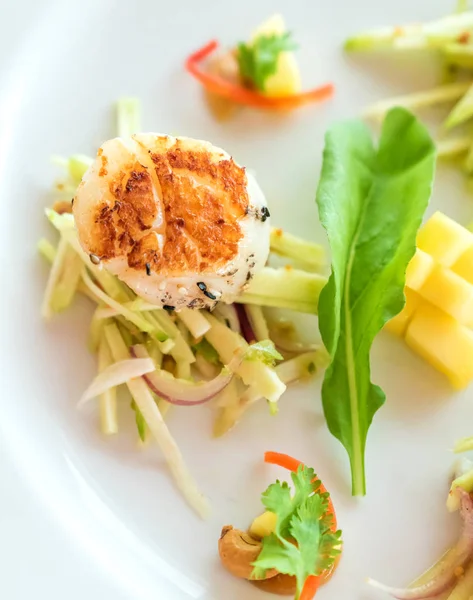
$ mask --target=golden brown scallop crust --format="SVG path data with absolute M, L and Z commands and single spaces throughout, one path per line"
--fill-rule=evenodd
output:
M 216 160 L 210 151 L 205 149 L 195 150 L 177 140 L 170 146 L 168 137 L 156 138 L 159 151 L 149 150 L 147 155 L 122 168 L 120 175 L 110 182 L 110 192 L 115 201 L 98 205 L 94 221 L 94 247 L 87 250 L 103 259 L 109 259 L 126 256 L 130 268 L 146 270 L 146 264 L 164 275 L 189 271 L 200 272 L 221 267 L 237 255 L 239 242 L 243 235 L 238 220 L 247 213 L 249 203 L 245 170 L 234 163 L 231 158 Z M 152 227 L 158 217 L 160 208 L 156 205 L 150 169 L 154 169 L 161 190 L 165 225 L 165 243 L 161 251 L 158 237 Z M 107 157 L 99 151 L 98 158 L 101 162 L 99 176 L 107 176 Z

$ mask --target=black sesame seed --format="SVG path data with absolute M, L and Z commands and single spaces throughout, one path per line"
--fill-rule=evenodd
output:
M 95 265 L 99 265 L 100 263 L 100 259 L 97 255 L 93 254 L 90 254 L 89 256 L 91 263 Z
M 203 282 L 197 282 L 197 285 L 201 291 L 205 293 L 207 289 L 207 287 L 205 283 Z
M 71 206 L 75 205 L 74 204 L 74 198 L 72 198 L 71 202 Z
M 151 266 L 149 262 L 145 264 L 146 270 L 146 274 L 149 276 L 151 276 Z
M 170 305 L 163 305 L 163 309 L 167 311 L 171 312 L 175 310 L 175 307 Z
M 210 292 L 206 290 L 203 292 L 205 296 L 212 300 L 216 300 L 218 298 L 215 295 Z
M 261 210 L 261 221 L 263 222 L 267 221 L 265 220 L 270 217 L 270 213 L 267 207 L 263 207 Z

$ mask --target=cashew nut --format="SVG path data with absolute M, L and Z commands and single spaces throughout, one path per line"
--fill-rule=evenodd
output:
M 254 581 L 252 583 L 261 590 L 267 592 L 280 595 L 294 596 L 296 589 L 296 577 L 280 573 L 277 575 L 269 579 Z
M 252 563 L 257 559 L 262 547 L 261 543 L 253 538 L 246 532 L 233 528 L 231 525 L 223 526 L 218 545 L 220 558 L 223 565 L 230 573 L 239 578 L 250 579 L 253 569 Z M 277 571 L 273 569 L 266 572 L 266 579 L 277 576 Z

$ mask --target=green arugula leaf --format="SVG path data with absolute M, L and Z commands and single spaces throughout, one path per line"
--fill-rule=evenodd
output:
M 320 296 L 319 305 L 319 327 L 324 344 L 331 357 L 331 364 L 326 372 L 322 390 L 322 399 L 326 420 L 331 433 L 346 447 L 351 463 L 353 495 L 364 495 L 366 491 L 364 457 L 368 429 L 376 412 L 385 402 L 385 393 L 370 381 L 370 351 L 374 338 L 386 322 L 400 312 L 404 304 L 404 288 L 406 268 L 415 251 L 416 235 L 431 194 L 435 165 L 435 146 L 426 128 L 407 110 L 396 107 L 388 113 L 384 121 L 378 150 L 374 147 L 368 127 L 358 121 L 350 121 L 334 125 L 326 135 L 322 170 L 317 195 L 320 220 L 327 233 L 332 253 L 332 273 Z
M 283 360 L 283 356 L 276 350 L 274 343 L 270 340 L 265 340 L 251 344 L 244 354 L 244 359 L 252 361 L 260 361 L 269 366 L 273 366 L 277 360 Z
M 253 564 L 254 568 L 252 578 L 264 578 L 267 569 L 276 569 L 281 573 L 295 576 L 297 580 L 297 599 L 300 594 L 307 578 L 312 575 L 318 575 L 330 567 L 340 552 L 341 542 L 341 531 L 332 532 L 332 516 L 327 514 L 329 493 L 320 494 L 319 489 L 320 483 L 312 469 L 302 466 L 291 476 L 295 487 L 293 496 L 288 485 L 279 481 L 269 486 L 262 496 L 262 502 L 267 509 L 277 515 L 275 531 L 262 540 L 262 549 L 257 559 Z
M 293 40 L 290 32 L 285 32 L 281 34 L 264 35 L 258 36 L 254 42 L 247 44 L 242 42 L 237 45 L 237 58 L 240 75 L 244 81 L 249 83 L 258 90 L 264 92 L 266 79 L 277 72 L 277 63 L 280 52 L 296 50 L 297 45 Z

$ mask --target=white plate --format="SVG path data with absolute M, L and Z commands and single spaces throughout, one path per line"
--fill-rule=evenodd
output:
M 319 595 L 327 600 L 375 598 L 362 581 L 368 574 L 395 585 L 405 583 L 437 557 L 453 537 L 458 518 L 447 516 L 444 504 L 452 456 L 449 449 L 456 438 L 473 433 L 471 391 L 453 395 L 445 380 L 399 343 L 383 334 L 373 348 L 374 378 L 387 391 L 388 403 L 377 415 L 368 439 L 367 462 L 368 496 L 363 499 L 351 499 L 347 455 L 323 424 L 319 392 L 320 382 L 293 388 L 283 399 L 279 418 L 270 418 L 262 403 L 228 437 L 214 442 L 210 437 L 211 415 L 207 409 L 175 409 L 168 421 L 199 483 L 213 504 L 211 520 L 199 523 L 176 492 L 156 448 L 138 452 L 131 424 L 116 440 L 104 441 L 97 430 L 95 415 L 83 416 L 74 405 L 91 377 L 95 362 L 85 349 L 89 307 L 84 301 L 46 326 L 38 315 L 47 270 L 36 255 L 36 240 L 49 230 L 42 215 L 55 170 L 48 160 L 51 154 L 89 153 L 112 134 L 110 104 L 122 94 L 143 98 L 145 128 L 208 139 L 232 153 L 240 162 L 254 168 L 270 202 L 274 223 L 313 239 L 324 240 L 317 221 L 314 194 L 320 166 L 324 130 L 332 119 L 356 115 L 366 102 L 433 83 L 434 70 L 405 60 L 344 57 L 340 45 L 347 35 L 369 26 L 432 18 L 450 11 L 450 0 L 428 2 L 363 0 L 299 1 L 246 0 L 233 3 L 206 0 L 172 3 L 156 0 L 129 2 L 87 0 L 55 3 L 18 0 L 9 8 L 3 6 L 0 64 L 2 74 L 0 156 L 1 221 L 0 226 L 2 344 L 1 348 L 2 404 L 0 423 L 1 447 L 0 596 L 12 600 L 29 598 L 156 599 L 256 600 L 270 597 L 227 575 L 219 566 L 216 550 L 220 526 L 229 522 L 245 527 L 260 508 L 260 493 L 270 481 L 285 474 L 262 463 L 264 449 L 286 451 L 315 467 L 333 495 L 345 541 L 344 556 L 335 578 Z M 277 10 L 284 13 L 301 46 L 300 59 L 307 86 L 334 78 L 338 90 L 335 100 L 282 117 L 247 111 L 227 125 L 217 124 L 206 111 L 198 84 L 184 73 L 183 61 L 187 53 L 217 35 L 227 45 L 245 37 L 252 27 Z M 463 197 L 462 179 L 456 173 L 440 168 L 433 204 L 465 223 L 472 217 L 471 201 Z

